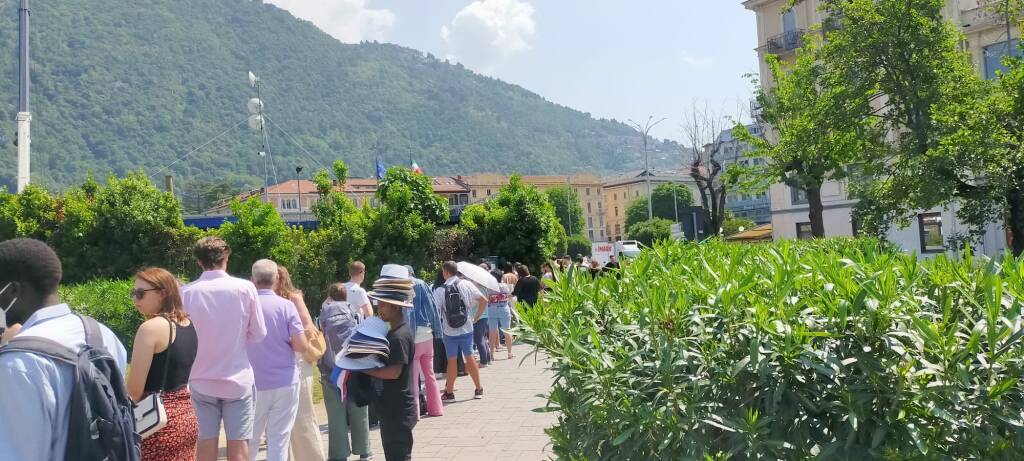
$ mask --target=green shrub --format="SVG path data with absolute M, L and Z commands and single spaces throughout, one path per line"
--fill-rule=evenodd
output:
M 59 290 L 61 298 L 67 304 L 76 312 L 92 317 L 109 327 L 117 336 L 130 352 L 136 332 L 143 319 L 136 309 L 130 297 L 130 291 L 134 285 L 134 279 L 120 280 L 108 280 L 98 279 L 89 282 L 72 285 L 64 285 Z
M 661 218 L 652 218 L 654 219 L 639 222 L 632 225 L 627 228 L 627 233 L 630 239 L 634 239 L 647 246 L 650 246 L 659 241 L 671 238 L 671 231 L 672 221 Z
M 567 249 L 567 253 L 572 257 L 576 257 L 576 255 L 581 254 L 588 257 L 591 256 L 592 250 L 592 246 L 589 239 L 582 235 L 573 235 L 568 238 Z
M 619 277 L 561 277 L 543 301 L 524 314 L 526 338 L 551 357 L 556 378 L 549 396 L 549 409 L 560 411 L 558 424 L 550 430 L 556 456 L 564 460 L 733 459 L 943 460 L 948 459 L 1024 459 L 1024 346 L 1024 260 L 1008 258 L 999 263 L 966 257 L 956 260 L 941 256 L 929 261 L 891 251 L 875 241 L 827 240 L 751 246 L 710 241 L 700 245 L 674 242 L 658 245 L 624 267 Z

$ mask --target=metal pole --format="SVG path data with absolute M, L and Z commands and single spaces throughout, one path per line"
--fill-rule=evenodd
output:
M 566 202 L 568 218 L 568 235 L 572 237 L 572 214 L 571 203 L 572 193 L 571 180 L 571 176 L 567 175 L 567 193 Z
M 30 96 L 30 62 L 29 45 L 30 9 L 28 0 L 21 0 L 19 10 L 19 101 L 18 112 L 16 116 L 18 142 L 17 191 L 21 193 L 30 182 L 31 131 L 30 133 L 31 117 L 29 104 Z
M 648 143 L 647 136 L 648 132 L 646 129 L 643 134 L 643 146 L 645 162 L 645 171 L 648 206 L 648 218 L 649 220 L 653 219 L 653 206 L 651 185 L 650 181 L 651 173 L 649 168 L 648 153 Z
M 677 200 L 677 195 L 676 190 L 677 186 L 676 184 L 672 184 L 673 190 L 673 199 L 675 218 L 675 223 L 679 223 L 678 207 Z

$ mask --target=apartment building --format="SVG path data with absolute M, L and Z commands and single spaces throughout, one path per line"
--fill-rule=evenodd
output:
M 631 172 L 616 176 L 605 178 L 603 186 L 603 198 L 606 207 L 605 232 L 606 240 L 620 240 L 626 237 L 626 211 L 631 203 L 637 199 L 648 195 L 648 180 L 651 192 L 658 184 L 669 183 L 687 184 L 697 201 L 700 196 L 695 183 L 688 173 L 678 170 L 661 170 L 653 169 L 649 172 L 645 170 Z
M 759 65 L 762 84 L 767 87 L 773 85 L 765 60 L 766 55 L 775 54 L 785 61 L 793 60 L 805 34 L 810 33 L 826 19 L 818 9 L 819 0 L 806 0 L 787 10 L 788 0 L 745 0 L 742 5 L 756 14 Z M 991 12 L 990 6 L 1002 0 L 948 0 L 942 14 L 961 26 L 965 36 L 964 49 L 968 50 L 980 75 L 991 78 L 1002 68 L 1000 60 L 1006 52 L 1016 52 L 1018 39 L 1011 40 L 1008 47 L 1005 18 Z M 947 251 L 943 244 L 949 237 L 962 233 L 966 229 L 956 218 L 956 204 L 947 208 L 922 210 L 907 228 L 891 228 L 887 237 L 907 251 L 925 254 L 943 253 Z M 773 232 L 776 239 L 810 238 L 811 234 L 806 195 L 783 184 L 773 184 L 769 191 Z M 822 195 L 825 232 L 827 236 L 856 236 L 858 231 L 850 213 L 857 202 L 849 197 L 848 184 L 844 181 L 823 183 Z M 980 250 L 987 254 L 1001 253 L 1006 247 L 1006 235 L 1001 224 L 994 223 L 987 226 Z M 1019 31 L 1013 26 L 1010 34 L 1019 38 Z
M 769 197 L 767 192 L 753 193 L 730 193 L 726 197 L 726 207 L 735 217 L 751 219 L 758 224 L 766 224 L 771 222 L 771 209 Z M 766 164 L 766 158 L 749 155 L 752 149 L 750 145 L 737 139 L 733 133 L 733 129 L 726 129 L 719 135 L 720 153 L 720 159 L 725 167 L 735 164 L 743 166 L 758 167 Z M 762 135 L 760 126 L 756 124 L 746 125 L 747 130 L 757 137 Z
M 595 175 L 587 174 L 579 175 L 556 175 L 522 176 L 523 182 L 533 186 L 542 191 L 558 186 L 566 186 L 572 189 L 577 195 L 584 214 L 584 222 L 586 227 L 583 233 L 593 242 L 606 241 L 604 203 L 602 193 L 602 180 Z M 455 177 L 469 186 L 471 202 L 484 201 L 497 194 L 502 186 L 508 184 L 510 176 L 500 174 L 489 173 Z

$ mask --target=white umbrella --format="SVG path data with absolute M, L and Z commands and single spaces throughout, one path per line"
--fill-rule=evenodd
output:
M 499 291 L 498 281 L 486 270 L 479 266 L 466 262 L 457 262 L 458 270 L 461 275 L 482 287 L 495 292 Z

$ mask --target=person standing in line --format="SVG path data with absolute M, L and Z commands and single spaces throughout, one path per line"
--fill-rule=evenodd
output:
M 537 303 L 540 291 L 542 290 L 542 282 L 530 274 L 528 267 L 524 265 L 520 265 L 516 268 L 519 275 L 519 281 L 514 289 L 513 294 L 518 300 L 526 303 L 529 308 Z
M 316 374 L 315 365 L 319 357 L 308 357 L 312 362 L 307 361 L 301 354 L 296 357 L 300 371 L 299 384 L 299 405 L 289 444 L 289 461 L 325 461 L 320 432 L 320 425 L 316 418 L 313 397 L 313 379 Z M 321 338 L 306 305 L 302 291 L 295 289 L 288 268 L 278 265 L 278 281 L 274 290 L 277 295 L 290 301 L 295 305 L 309 346 L 306 357 L 320 338 Z
M 443 416 L 443 406 L 439 389 L 433 373 L 435 334 L 440 334 L 441 326 L 438 312 L 429 288 L 424 281 L 416 277 L 412 266 L 405 266 L 412 281 L 415 296 L 413 300 L 415 350 L 413 365 L 413 398 L 417 405 L 416 415 L 422 414 L 419 407 L 420 378 L 424 381 L 425 395 L 427 405 L 426 414 L 432 417 Z
M 490 332 L 489 334 L 488 311 L 486 301 L 482 307 L 478 306 L 471 306 L 470 315 L 474 320 L 473 325 L 473 343 L 479 357 L 479 364 L 480 368 L 485 368 L 491 363 L 491 348 L 489 340 Z M 490 266 L 486 263 L 482 263 L 481 266 L 490 273 Z M 490 275 L 494 276 L 493 271 Z
M 406 288 L 396 289 L 395 278 L 382 278 L 375 282 L 374 290 L 367 295 L 378 302 L 379 317 L 391 326 L 386 338 L 389 344 L 389 356 L 383 368 L 361 372 L 383 381 L 383 388 L 378 401 L 380 420 L 380 434 L 386 461 L 411 461 L 413 446 L 413 430 L 417 422 L 416 404 L 413 397 L 412 388 L 414 383 L 412 365 L 415 348 L 414 336 L 409 325 L 405 323 L 403 309 L 414 307 L 411 300 L 415 297 L 411 279 Z
M 10 350 L 0 354 L 0 460 L 64 461 L 69 436 L 70 401 L 77 374 L 72 366 L 33 352 Z M 57 342 L 77 352 L 87 346 L 84 320 L 73 314 L 68 305 L 60 301 L 58 287 L 62 278 L 62 265 L 55 252 L 42 241 L 17 237 L 0 243 L 0 342 L 37 337 Z M 103 346 L 112 357 L 122 372 L 127 368 L 127 352 L 109 327 L 98 325 Z
M 511 326 L 511 314 L 512 286 L 506 283 L 499 283 L 499 291 L 490 295 L 487 309 L 490 334 L 490 344 L 492 356 L 496 355 L 500 341 L 499 334 L 504 334 L 505 341 L 508 353 L 508 359 L 513 359 L 514 355 L 512 351 L 513 339 L 511 334 L 508 330 Z
M 260 342 L 267 334 L 256 287 L 249 281 L 229 276 L 226 271 L 231 250 L 228 244 L 218 237 L 211 236 L 200 239 L 192 251 L 203 272 L 197 280 L 182 288 L 182 305 L 196 329 L 198 341 L 198 349 L 189 380 L 192 402 L 199 424 L 198 461 L 216 461 L 218 454 L 218 442 L 222 420 L 227 442 L 228 461 L 244 461 L 249 459 L 249 442 L 252 437 L 255 406 L 255 381 L 246 349 L 247 344 Z
M 299 371 L 295 355 L 304 353 L 308 345 L 298 313 L 294 303 L 276 294 L 273 289 L 277 284 L 279 275 L 277 264 L 267 258 L 255 262 L 252 268 L 252 280 L 257 289 L 267 333 L 263 340 L 249 345 L 246 350 L 255 376 L 256 398 L 253 436 L 249 441 L 249 461 L 255 461 L 261 437 L 265 432 L 267 441 L 267 461 L 286 461 L 289 453 L 290 435 L 299 406 Z
M 130 369 L 126 381 L 127 389 L 133 401 L 138 402 L 152 393 L 160 392 L 167 416 L 167 425 L 143 441 L 142 461 L 190 461 L 195 459 L 199 430 L 187 383 L 198 348 L 196 331 L 184 310 L 181 299 L 179 281 L 168 271 L 156 267 L 137 272 L 131 293 L 135 307 L 146 319 L 139 328 L 135 336 Z
M 474 399 L 480 399 L 484 396 L 478 366 L 472 352 L 475 319 L 470 316 L 471 311 L 481 313 L 486 307 L 486 299 L 472 282 L 459 278 L 457 262 L 448 261 L 443 264 L 442 269 L 445 280 L 444 290 L 439 290 L 440 299 L 434 299 L 440 306 L 446 354 L 448 358 L 445 391 L 442 395 L 442 401 L 455 401 L 454 386 L 457 375 L 457 359 L 460 355 L 464 357 L 467 369 L 475 386 Z
M 327 346 L 325 354 L 318 363 L 328 421 L 328 461 L 345 461 L 350 454 L 360 455 L 360 460 L 367 460 L 371 457 L 367 406 L 358 406 L 353 397 L 342 401 L 340 389 L 331 378 L 337 353 L 343 350 L 344 343 L 355 331 L 358 325 L 358 312 L 346 301 L 347 293 L 343 283 L 333 283 L 328 289 L 328 297 L 322 305 L 318 321 L 324 335 Z
M 554 276 L 551 263 L 543 263 L 541 267 L 542 273 L 542 280 L 554 280 Z
M 348 301 L 350 305 L 359 311 L 362 319 L 368 318 L 373 316 L 373 310 L 365 289 L 361 286 L 365 278 L 365 264 L 360 261 L 354 261 L 348 265 L 349 277 L 349 281 L 345 285 L 348 296 Z
M 348 301 L 359 313 L 359 320 L 367 319 L 373 316 L 373 310 L 365 289 L 361 286 L 365 279 L 365 264 L 360 261 L 355 261 L 349 264 L 348 268 L 350 281 L 345 284 L 348 296 Z M 368 420 L 371 428 L 376 428 L 378 425 L 378 420 L 376 412 L 376 404 L 370 403 L 368 410 Z
M 514 266 L 510 262 L 505 262 L 502 266 L 503 275 L 499 282 L 505 283 L 510 286 L 514 287 L 518 281 L 518 277 L 514 270 Z
M 444 340 L 443 325 L 442 328 L 434 331 L 434 369 L 435 375 L 439 378 L 445 377 L 447 370 L 447 355 Z M 442 270 L 439 268 L 436 272 L 435 278 L 431 286 L 431 293 L 435 306 L 438 310 L 439 320 L 443 314 L 442 310 L 443 304 L 445 281 Z M 457 366 L 458 376 L 465 376 L 465 363 L 463 358 L 460 354 L 457 359 Z

